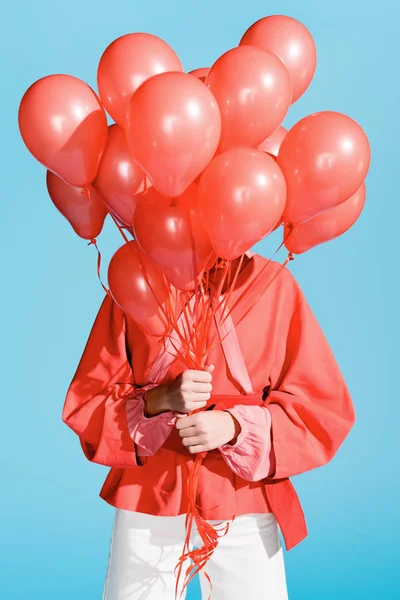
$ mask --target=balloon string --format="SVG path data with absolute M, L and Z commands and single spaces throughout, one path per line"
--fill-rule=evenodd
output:
M 217 268 L 223 269 L 219 284 L 217 288 L 212 285 L 211 298 L 209 305 L 209 310 L 206 317 L 207 321 L 205 323 L 205 334 L 204 338 L 205 350 L 203 348 L 203 352 L 208 356 L 209 352 L 207 350 L 207 342 L 210 332 L 211 326 L 213 322 L 213 319 L 218 310 L 221 305 L 219 300 L 222 295 L 222 290 L 225 284 L 226 277 L 230 270 L 231 266 L 231 262 L 228 260 L 223 260 Z M 242 256 L 239 264 L 242 265 L 243 256 Z M 217 334 L 214 332 L 214 336 Z M 232 286 L 228 286 L 228 288 Z
M 239 262 L 232 282 L 231 284 L 229 276 L 229 283 L 227 292 L 223 298 L 225 298 L 225 301 L 222 299 L 220 304 L 217 307 L 217 312 L 221 305 L 223 308 L 221 318 L 222 323 L 222 318 L 225 311 L 228 305 L 234 288 L 235 288 L 236 282 L 242 267 L 244 259 L 245 254 L 241 254 Z M 229 268 L 231 268 L 231 264 L 229 264 Z
M 189 307 L 188 296 L 185 292 L 181 292 L 180 297 L 181 298 L 184 320 L 187 330 L 183 325 L 183 330 L 189 335 L 185 336 L 185 340 L 188 356 L 192 358 L 195 364 L 196 362 L 196 356 L 195 347 L 192 347 L 193 337 L 193 327 L 190 321 L 189 314 Z M 194 369 L 196 368 L 196 364 L 195 365 Z
M 241 270 L 245 254 L 242 254 L 239 261 L 232 283 L 230 280 L 226 294 L 218 298 L 217 305 L 213 313 L 214 318 L 221 307 L 222 307 L 222 313 L 220 317 L 217 329 L 213 334 L 209 342 L 209 344 L 206 350 L 208 355 L 215 346 L 214 343 L 217 337 L 218 331 L 225 319 L 223 316 L 225 311 L 229 304 L 230 299 L 238 277 Z M 229 269 L 232 267 L 229 265 Z
M 122 228 L 113 214 L 110 211 L 110 215 L 120 232 L 123 238 L 126 243 L 129 243 L 130 239 L 129 241 L 128 239 Z
M 294 260 L 294 258 L 291 252 L 289 252 L 287 257 L 285 260 L 280 266 L 273 277 L 270 281 L 268 281 L 266 288 L 263 289 L 256 299 L 256 300 L 245 312 L 238 321 L 237 320 L 236 326 L 243 320 L 254 306 L 262 295 L 263 295 L 265 291 L 275 280 L 283 270 L 290 261 Z
M 185 522 L 185 526 L 187 529 L 184 545 L 183 552 L 174 570 L 179 569 L 175 590 L 175 600 L 176 600 L 179 582 L 183 565 L 186 559 L 191 559 L 197 568 L 190 574 L 193 568 L 192 564 L 187 568 L 183 588 L 180 596 L 181 598 L 186 587 L 192 579 L 205 565 L 217 547 L 219 538 L 227 534 L 231 523 L 227 523 L 225 531 L 220 537 L 218 531 L 200 515 L 197 509 L 198 505 L 195 501 L 197 495 L 199 471 L 203 459 L 207 456 L 207 452 L 202 452 L 197 454 L 196 459 L 189 475 L 188 482 L 188 507 Z M 194 520 L 203 543 L 202 547 L 189 551 L 190 538 L 193 522 Z M 205 576 L 209 582 L 210 586 L 210 594 L 208 600 L 211 598 L 212 584 L 210 577 L 204 572 Z M 233 515 L 232 523 L 236 517 Z
M 97 245 L 97 242 L 95 238 L 94 238 L 88 243 L 88 247 L 90 245 L 94 245 L 96 249 L 98 254 L 97 259 L 97 274 L 100 282 L 103 288 L 107 294 L 112 298 L 111 293 L 109 289 L 103 284 L 101 277 L 101 269 L 100 271 L 101 263 L 101 254 L 99 249 Z
M 275 280 L 290 261 L 295 260 L 291 252 L 289 252 L 287 257 L 284 261 L 271 279 L 267 282 L 266 286 L 262 288 L 261 292 L 257 295 L 256 299 L 253 301 L 249 307 L 232 328 L 219 340 L 217 340 L 218 342 L 222 343 L 231 332 L 231 331 L 237 327 L 253 308 L 261 297 Z M 213 337 L 211 344 L 210 353 L 215 347 L 216 341 Z M 233 309 L 230 309 L 228 316 L 231 314 Z M 223 320 L 225 321 L 227 317 Z
M 287 235 L 285 235 L 281 243 L 266 263 L 247 288 L 243 292 L 229 310 L 225 317 L 220 321 L 219 325 L 220 327 L 233 312 L 238 305 L 249 292 L 249 291 L 255 287 L 256 283 L 260 281 L 263 274 L 275 256 L 284 245 L 292 232 L 292 228 L 289 228 Z M 272 283 L 289 261 L 294 260 L 294 258 L 291 252 L 289 252 L 288 257 L 281 266 L 276 275 L 272 280 L 268 282 L 267 287 L 262 289 L 261 293 L 256 298 L 244 315 L 236 324 L 236 327 L 254 306 L 269 286 Z M 210 346 L 207 350 L 208 354 L 215 347 L 216 339 L 216 332 L 210 342 Z M 230 333 L 228 332 L 223 339 Z
M 183 332 L 182 334 L 174 313 L 175 312 L 171 311 L 170 316 L 171 320 L 173 324 L 173 330 L 177 333 L 180 340 L 183 351 L 183 354 L 179 353 L 185 365 L 189 368 L 195 368 L 193 358 L 190 352 L 189 344 L 184 326 L 182 328 Z M 186 321 L 187 315 L 186 317 L 185 311 L 187 308 L 185 301 L 181 306 L 182 311 L 180 316 Z M 181 294 L 176 297 L 179 297 L 180 301 L 182 304 L 182 296 Z
M 261 276 L 269 265 L 275 256 L 284 245 L 291 234 L 293 229 L 290 229 L 288 234 L 284 238 L 281 243 L 270 258 L 268 259 L 266 263 L 251 283 L 244 291 L 236 301 L 225 318 L 222 322 L 223 323 L 229 316 L 236 307 L 242 300 L 243 298 L 254 285 L 257 281 L 261 279 Z M 289 252 L 290 256 L 293 255 Z

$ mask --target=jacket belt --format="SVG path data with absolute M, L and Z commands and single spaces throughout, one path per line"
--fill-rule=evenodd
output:
M 196 412 L 208 410 L 224 410 L 239 405 L 264 405 L 263 395 L 261 391 L 257 393 L 244 395 L 237 394 L 235 395 L 219 395 L 213 394 L 205 407 Z M 182 443 L 182 439 L 176 427 L 173 427 L 172 431 L 162 446 L 162 447 L 179 453 L 188 456 L 193 457 L 193 453 L 190 453 L 187 448 Z M 218 448 L 208 451 L 209 454 L 222 456 Z

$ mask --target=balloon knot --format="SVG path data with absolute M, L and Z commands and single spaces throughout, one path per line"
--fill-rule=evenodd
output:
M 90 242 L 89 241 L 88 246 L 94 244 L 92 245 L 96 245 L 97 241 L 96 238 L 92 238 Z
M 288 260 L 290 261 L 294 260 L 294 256 L 293 256 L 292 252 L 289 252 L 288 256 Z
M 216 266 L 218 267 L 216 268 L 226 268 L 228 263 L 229 262 L 225 259 L 220 259 L 220 260 Z

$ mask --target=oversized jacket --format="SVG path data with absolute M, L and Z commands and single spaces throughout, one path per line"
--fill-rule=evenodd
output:
M 264 433 L 270 437 L 273 468 L 268 470 L 268 476 L 256 480 L 242 477 L 229 459 L 229 450 L 210 452 L 203 461 L 199 475 L 197 500 L 203 519 L 230 519 L 235 515 L 258 512 L 274 512 L 288 551 L 308 535 L 304 515 L 290 478 L 323 465 L 331 460 L 355 423 L 355 411 L 348 389 L 329 345 L 296 280 L 288 269 L 281 270 L 279 264 L 255 254 L 241 271 L 229 302 L 236 335 L 255 395 L 259 395 L 260 410 L 269 410 L 271 430 Z M 157 515 L 170 516 L 185 513 L 187 508 L 186 481 L 195 457 L 172 450 L 171 439 L 176 434 L 172 421 L 162 421 L 173 430 L 170 437 L 154 454 L 143 457 L 132 437 L 132 426 L 128 425 L 127 406 L 136 390 L 149 384 L 149 374 L 160 351 L 158 340 L 145 335 L 137 325 L 123 313 L 110 296 L 106 295 L 98 312 L 80 361 L 67 393 L 61 418 L 79 437 L 82 450 L 89 461 L 111 467 L 100 493 L 102 498 L 115 507 Z M 207 363 L 214 364 L 212 400 L 236 396 L 238 409 L 247 393 L 231 373 L 221 344 L 216 344 Z M 168 383 L 187 367 L 176 357 L 161 380 Z

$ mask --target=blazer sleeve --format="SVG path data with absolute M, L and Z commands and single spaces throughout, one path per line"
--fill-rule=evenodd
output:
M 277 384 L 269 392 L 265 403 L 271 414 L 271 431 L 272 443 L 270 480 L 287 478 L 322 466 L 331 460 L 345 439 L 355 422 L 355 411 L 349 391 L 330 347 L 298 284 L 291 275 L 295 288 L 294 309 L 284 335 L 284 347 L 277 369 Z
M 79 437 L 82 450 L 89 461 L 107 466 L 120 468 L 142 466 L 137 459 L 135 445 L 129 434 L 125 406 L 125 402 L 135 388 L 134 376 L 127 353 L 126 340 L 126 323 L 124 313 L 107 293 L 95 319 L 78 366 L 68 389 L 62 412 L 62 419 Z

